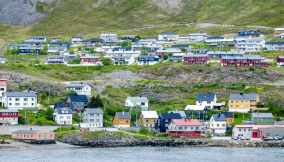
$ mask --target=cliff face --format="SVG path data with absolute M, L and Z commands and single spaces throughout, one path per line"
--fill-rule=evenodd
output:
M 47 5 L 51 4 L 57 0 L 0 0 L 0 22 L 2 22 L 14 25 L 25 25 L 30 24 L 39 20 L 47 16 L 48 14 L 43 12 L 42 9 L 45 6 L 43 5 Z
M 64 23 L 68 22 L 68 19 L 76 18 L 76 22 L 81 23 L 88 23 L 91 25 L 95 26 L 103 21 L 104 23 L 113 22 L 107 26 L 110 26 L 119 23 L 126 23 L 130 24 L 135 23 L 147 24 L 171 22 L 185 22 L 187 23 L 204 21 L 214 23 L 237 24 L 269 25 L 276 26 L 283 25 L 284 15 L 284 0 L 225 0 L 227 1 L 221 0 L 0 0 L 0 22 L 22 25 L 23 24 L 30 24 L 38 21 L 45 17 L 49 17 L 43 23 L 53 21 L 54 25 L 61 22 L 57 22 L 52 20 L 65 20 Z

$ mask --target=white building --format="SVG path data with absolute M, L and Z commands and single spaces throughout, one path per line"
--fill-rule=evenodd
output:
M 207 33 L 192 33 L 188 35 L 189 39 L 189 41 L 194 42 L 202 42 L 206 40 L 208 36 Z
M 143 110 L 148 110 L 149 106 L 149 102 L 147 97 L 127 97 L 126 101 L 125 102 L 125 107 L 129 107 L 131 108 L 138 107 L 142 109 Z
M 213 93 L 199 93 L 196 98 L 196 104 L 197 106 L 201 106 L 206 108 L 209 109 L 220 108 L 226 104 L 224 103 L 218 103 L 217 100 L 217 95 Z
M 171 32 L 163 32 L 158 35 L 158 40 L 161 41 L 177 41 L 179 37 L 179 35 L 175 33 Z
M 80 122 L 80 127 L 83 128 L 88 128 L 90 129 L 95 128 L 99 128 L 103 127 L 103 110 L 99 108 L 89 108 L 85 109 L 85 110 L 83 114 L 83 120 L 81 124 Z
M 262 48 L 265 48 L 265 41 L 263 37 L 236 37 L 235 40 L 235 48 L 241 51 L 246 52 L 258 52 L 264 49 Z
M 5 110 L 0 110 L 0 125 L 16 125 L 18 124 L 18 120 L 19 114 L 17 110 L 11 110 L 3 109 Z
M 211 130 L 213 135 L 225 135 L 227 127 L 226 118 L 224 114 L 217 114 L 213 115 L 210 119 L 209 123 L 209 127 Z
M 54 118 L 55 122 L 59 125 L 72 125 L 72 110 L 68 108 L 62 108 L 60 109 L 56 109 L 54 113 Z
M 103 33 L 100 35 L 100 39 L 101 39 L 106 43 L 114 43 L 118 42 L 118 35 L 113 33 Z
M 21 110 L 22 109 L 32 109 L 37 108 L 37 95 L 35 92 L 31 91 L 26 91 L 22 92 L 6 92 L 4 98 L 4 106 L 9 109 Z
M 74 47 L 78 47 L 83 45 L 82 41 L 83 43 L 83 39 L 80 37 L 72 37 L 71 41 L 72 45 L 70 46 Z
M 92 95 L 93 85 L 89 83 L 83 82 L 73 82 L 69 83 L 66 87 L 66 91 L 74 92 L 79 95 L 85 95 L 89 97 L 93 96 Z
M 236 139 L 246 140 L 250 140 L 252 137 L 253 125 L 236 125 L 233 129 L 232 134 L 232 138 L 238 140 Z
M 7 80 L 1 79 L 0 82 L 0 103 L 3 104 L 4 102 L 3 98 L 7 90 L 7 86 L 8 82 Z

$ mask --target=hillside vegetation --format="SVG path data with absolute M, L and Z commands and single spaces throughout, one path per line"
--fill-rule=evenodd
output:
M 13 40 L 20 36 L 42 34 L 40 35 L 59 36 L 72 36 L 81 34 L 87 36 L 95 36 L 102 32 L 116 32 L 120 34 L 135 34 L 152 36 L 162 31 L 175 31 L 179 33 L 185 33 L 205 30 L 212 34 L 241 29 L 249 25 L 274 27 L 283 25 L 284 19 L 284 1 L 282 0 L 184 0 L 79 0 L 33 0 L 29 7 L 26 1 L 18 0 L 18 5 L 23 5 L 23 12 L 21 12 L 21 7 L 15 9 L 20 12 L 14 12 L 14 8 L 8 6 L 15 6 L 15 2 L 4 3 L 0 15 L 2 22 L 15 24 L 23 22 L 27 24 L 28 20 L 35 20 L 35 23 L 25 26 L 14 27 L 10 29 L 1 30 L 0 34 L 5 36 L 1 37 L 6 40 Z M 42 15 L 47 15 L 46 17 L 34 18 L 35 12 L 39 12 Z M 28 7 L 33 8 L 32 14 L 26 12 Z M 214 24 L 226 24 L 229 26 L 214 26 Z M 16 17 L 17 22 L 9 20 Z M 11 9 L 12 16 L 8 14 Z M 204 25 L 199 23 L 207 23 Z M 15 32 L 20 33 L 15 35 Z

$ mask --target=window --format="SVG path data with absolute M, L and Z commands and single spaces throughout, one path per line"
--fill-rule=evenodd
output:
M 28 101 L 28 98 L 24 98 L 24 101 Z
M 19 101 L 20 99 L 19 98 L 15 98 L 15 101 Z

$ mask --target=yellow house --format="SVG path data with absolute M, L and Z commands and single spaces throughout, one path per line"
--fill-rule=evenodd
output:
M 157 122 L 158 116 L 157 112 L 155 111 L 142 111 L 139 119 L 139 125 L 142 127 L 150 128 L 151 129 L 155 127 L 155 123 Z
M 232 112 L 237 112 L 246 113 L 252 110 L 253 110 L 257 109 L 257 105 L 260 101 L 259 95 L 255 93 L 250 93 L 246 94 L 244 93 L 240 93 L 238 94 L 231 94 L 230 97 L 228 107 L 229 105 L 229 111 Z
M 131 116 L 129 112 L 116 112 L 115 116 L 113 120 L 113 126 L 119 128 L 127 128 L 131 127 Z

